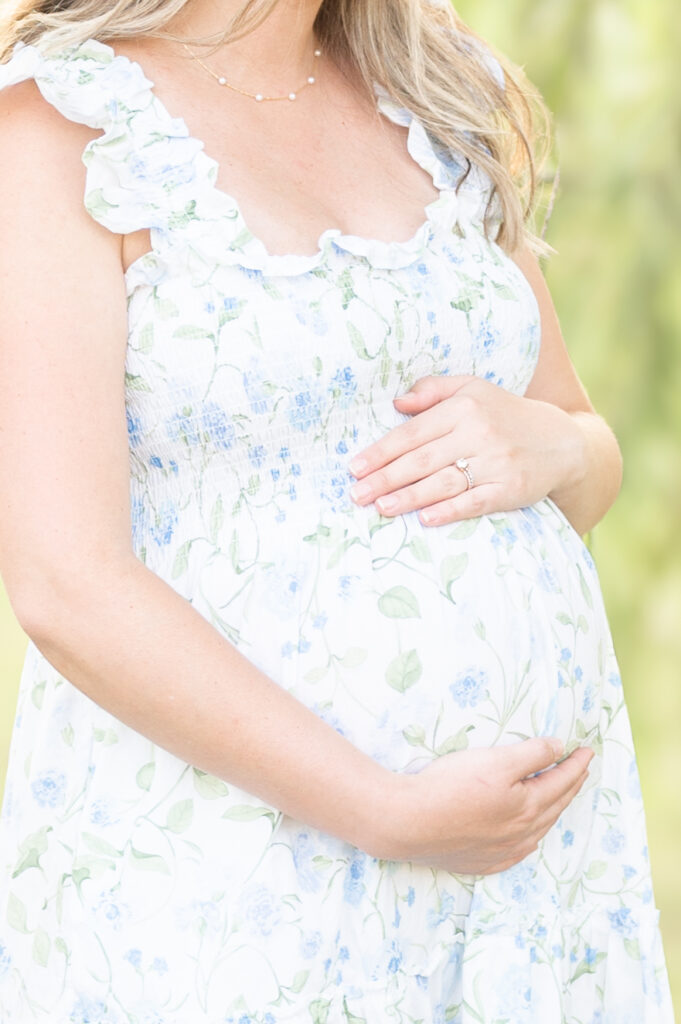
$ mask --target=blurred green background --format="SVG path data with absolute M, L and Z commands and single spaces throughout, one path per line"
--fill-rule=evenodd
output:
M 681 90 L 679 84 L 681 13 L 676 0 L 458 0 L 460 16 L 493 44 L 524 66 L 554 113 L 561 186 L 546 238 L 559 252 L 545 268 L 571 355 L 595 405 L 615 429 L 625 456 L 625 482 L 618 502 L 595 531 L 592 540 L 628 698 L 646 802 L 653 873 L 676 1005 L 681 1008 L 681 739 L 681 541 L 681 287 Z M 0 784 L 4 773 L 16 692 L 25 641 L 0 590 Z

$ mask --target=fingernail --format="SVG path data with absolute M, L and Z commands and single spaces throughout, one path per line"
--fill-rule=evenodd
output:
M 419 514 L 420 521 L 425 525 L 428 525 L 435 521 L 436 517 L 434 513 L 427 511 L 421 511 Z
M 551 738 L 550 743 L 555 756 L 557 758 L 561 757 L 564 751 L 564 744 L 560 739 L 556 738 Z
M 410 398 L 414 396 L 414 392 L 412 391 L 408 391 L 403 394 L 404 395 L 396 396 L 395 400 L 400 400 L 404 398 Z
M 360 457 L 354 457 L 348 465 L 349 472 L 356 477 L 367 468 L 368 464 L 366 460 Z
M 369 497 L 371 493 L 371 489 L 370 485 L 362 483 L 354 485 L 350 488 L 350 494 L 353 500 L 360 502 Z
M 377 499 L 375 503 L 380 512 L 386 512 L 394 509 L 397 505 L 397 499 L 390 495 L 384 496 Z

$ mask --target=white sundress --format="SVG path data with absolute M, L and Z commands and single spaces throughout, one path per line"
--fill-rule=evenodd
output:
M 85 148 L 87 210 L 116 234 L 150 227 L 153 250 L 128 269 L 129 339 L 126 371 L 133 543 L 136 554 L 266 673 L 383 766 L 413 772 L 444 753 L 550 733 L 597 750 L 588 782 L 532 855 L 508 871 L 487 877 L 460 876 L 423 866 L 382 861 L 278 812 L 237 787 L 186 764 L 114 718 L 66 681 L 30 643 L 21 685 L 1 824 L 0 1017 L 4 1024 L 556 1024 L 671 1024 L 672 1014 L 650 878 L 639 783 L 621 684 L 595 569 L 585 545 L 552 500 L 447 526 L 423 528 L 415 512 L 391 520 L 350 502 L 348 461 L 402 420 L 391 401 L 426 374 L 476 374 L 522 396 L 533 374 L 540 343 L 537 301 L 519 268 L 482 232 L 489 182 L 476 170 L 455 190 L 463 165 L 432 142 L 420 123 L 378 91 L 381 114 L 408 128 L 408 152 L 431 175 L 440 195 L 409 242 L 388 243 L 324 231 L 315 256 L 273 256 L 249 233 L 235 201 L 216 187 L 216 164 L 161 105 L 139 66 L 94 40 L 49 59 L 23 45 L 0 70 L 0 88 L 29 78 L 65 117 L 103 131 Z

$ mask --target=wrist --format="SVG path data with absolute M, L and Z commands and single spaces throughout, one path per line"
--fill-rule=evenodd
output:
M 365 793 L 363 822 L 360 826 L 357 845 L 371 855 L 384 860 L 409 860 L 416 854 L 413 837 L 419 802 L 420 783 L 417 775 L 382 769 Z
M 562 420 L 558 463 L 560 467 L 559 479 L 547 495 L 559 506 L 564 496 L 583 482 L 586 476 L 588 463 L 588 447 L 586 433 L 581 424 L 581 416 L 590 414 L 579 412 L 570 412 L 558 408 L 552 407 Z

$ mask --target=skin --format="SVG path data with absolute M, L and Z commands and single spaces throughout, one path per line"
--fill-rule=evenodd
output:
M 150 245 L 145 232 L 115 237 L 90 218 L 84 211 L 82 151 L 93 131 L 65 120 L 44 102 L 32 82 L 1 92 L 0 235 L 11 242 L 0 247 L 0 481 L 0 528 L 0 568 L 19 622 L 56 670 L 100 706 L 175 755 L 252 793 L 303 822 L 343 838 L 374 855 L 478 874 L 501 870 L 529 854 L 585 782 L 591 752 L 580 748 L 553 768 L 561 747 L 543 737 L 504 747 L 447 754 L 414 776 L 386 771 L 261 672 L 166 583 L 137 560 L 131 548 L 128 450 L 123 383 L 127 325 L 123 270 Z M 348 76 L 326 63 L 323 85 L 304 90 L 296 104 L 261 104 L 217 87 L 175 44 L 138 39 L 115 48 L 139 59 L 169 110 L 184 113 L 192 131 L 220 163 L 219 187 L 238 195 L 249 224 L 273 252 L 314 252 L 318 235 L 332 223 L 350 232 L 388 239 L 410 238 L 423 219 L 423 206 L 434 198 L 432 184 L 405 152 L 403 129 L 385 124 Z M 249 36 L 213 56 L 214 66 L 229 55 L 232 78 L 255 89 L 284 93 L 308 74 L 316 4 L 283 0 L 272 19 Z M 196 2 L 175 27 L 189 35 L 217 29 L 233 5 Z M 462 396 L 446 396 L 410 421 L 427 424 Z M 360 180 L 355 177 L 357 153 L 366 157 Z

